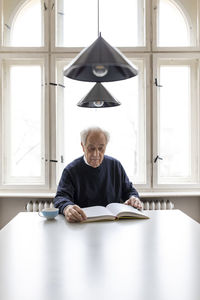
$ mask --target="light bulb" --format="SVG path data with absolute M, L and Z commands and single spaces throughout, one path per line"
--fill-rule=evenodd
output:
M 95 65 L 93 68 L 93 74 L 98 77 L 104 77 L 108 72 L 108 68 L 103 65 Z
M 93 102 L 94 106 L 98 108 L 103 106 L 104 102 L 105 101 L 98 100 Z

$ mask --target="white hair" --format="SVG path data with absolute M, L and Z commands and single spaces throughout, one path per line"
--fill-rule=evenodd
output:
M 109 132 L 108 132 L 104 130 L 99 127 L 89 127 L 89 128 L 82 130 L 80 134 L 82 144 L 85 145 L 86 143 L 87 138 L 89 134 L 89 133 L 94 132 L 99 132 L 103 133 L 106 139 L 106 144 L 108 143 L 110 139 L 110 135 Z

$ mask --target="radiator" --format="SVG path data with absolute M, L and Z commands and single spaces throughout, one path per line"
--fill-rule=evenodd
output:
M 52 201 L 48 202 L 50 201 L 29 201 L 25 206 L 25 210 L 28 212 L 38 212 L 45 208 L 53 208 L 54 206 L 54 205 Z
M 158 201 L 160 200 L 153 201 L 153 200 L 151 201 L 142 201 L 142 206 L 143 210 L 165 210 L 172 209 L 174 208 L 174 204 L 173 202 L 169 200 L 165 201 L 166 200 Z
M 143 210 L 160 210 L 173 209 L 174 207 L 174 203 L 168 200 L 166 201 L 162 200 L 162 201 L 157 200 L 155 201 L 151 200 L 153 201 L 141 201 Z M 53 202 L 51 201 L 30 201 L 26 204 L 25 209 L 28 212 L 37 212 L 42 210 L 43 208 L 54 207 Z

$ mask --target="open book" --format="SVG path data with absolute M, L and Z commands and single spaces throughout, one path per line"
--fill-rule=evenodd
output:
M 106 206 L 107 207 L 99 206 L 95 206 L 84 208 L 83 209 L 87 217 L 87 220 L 83 222 L 97 221 L 102 220 L 113 220 L 121 218 L 128 218 L 145 219 L 150 218 L 147 216 L 141 211 L 137 209 L 132 207 L 132 206 L 119 203 L 111 203 Z

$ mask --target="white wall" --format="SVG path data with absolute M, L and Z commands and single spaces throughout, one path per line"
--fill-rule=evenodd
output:
M 156 200 L 168 200 L 168 199 L 174 203 L 174 209 L 178 209 L 180 210 L 196 221 L 200 223 L 200 197 L 182 197 L 178 196 L 180 197 L 163 197 L 165 198 L 160 197 L 155 199 Z M 150 201 L 155 200 L 152 198 L 145 198 L 144 201 Z
M 30 200 L 35 201 L 40 201 L 40 199 L 26 198 L 0 198 L 0 229 L 5 226 L 8 222 L 20 212 L 26 211 L 25 210 L 25 206 Z M 41 201 L 49 201 L 53 199 L 46 199 L 42 198 Z

